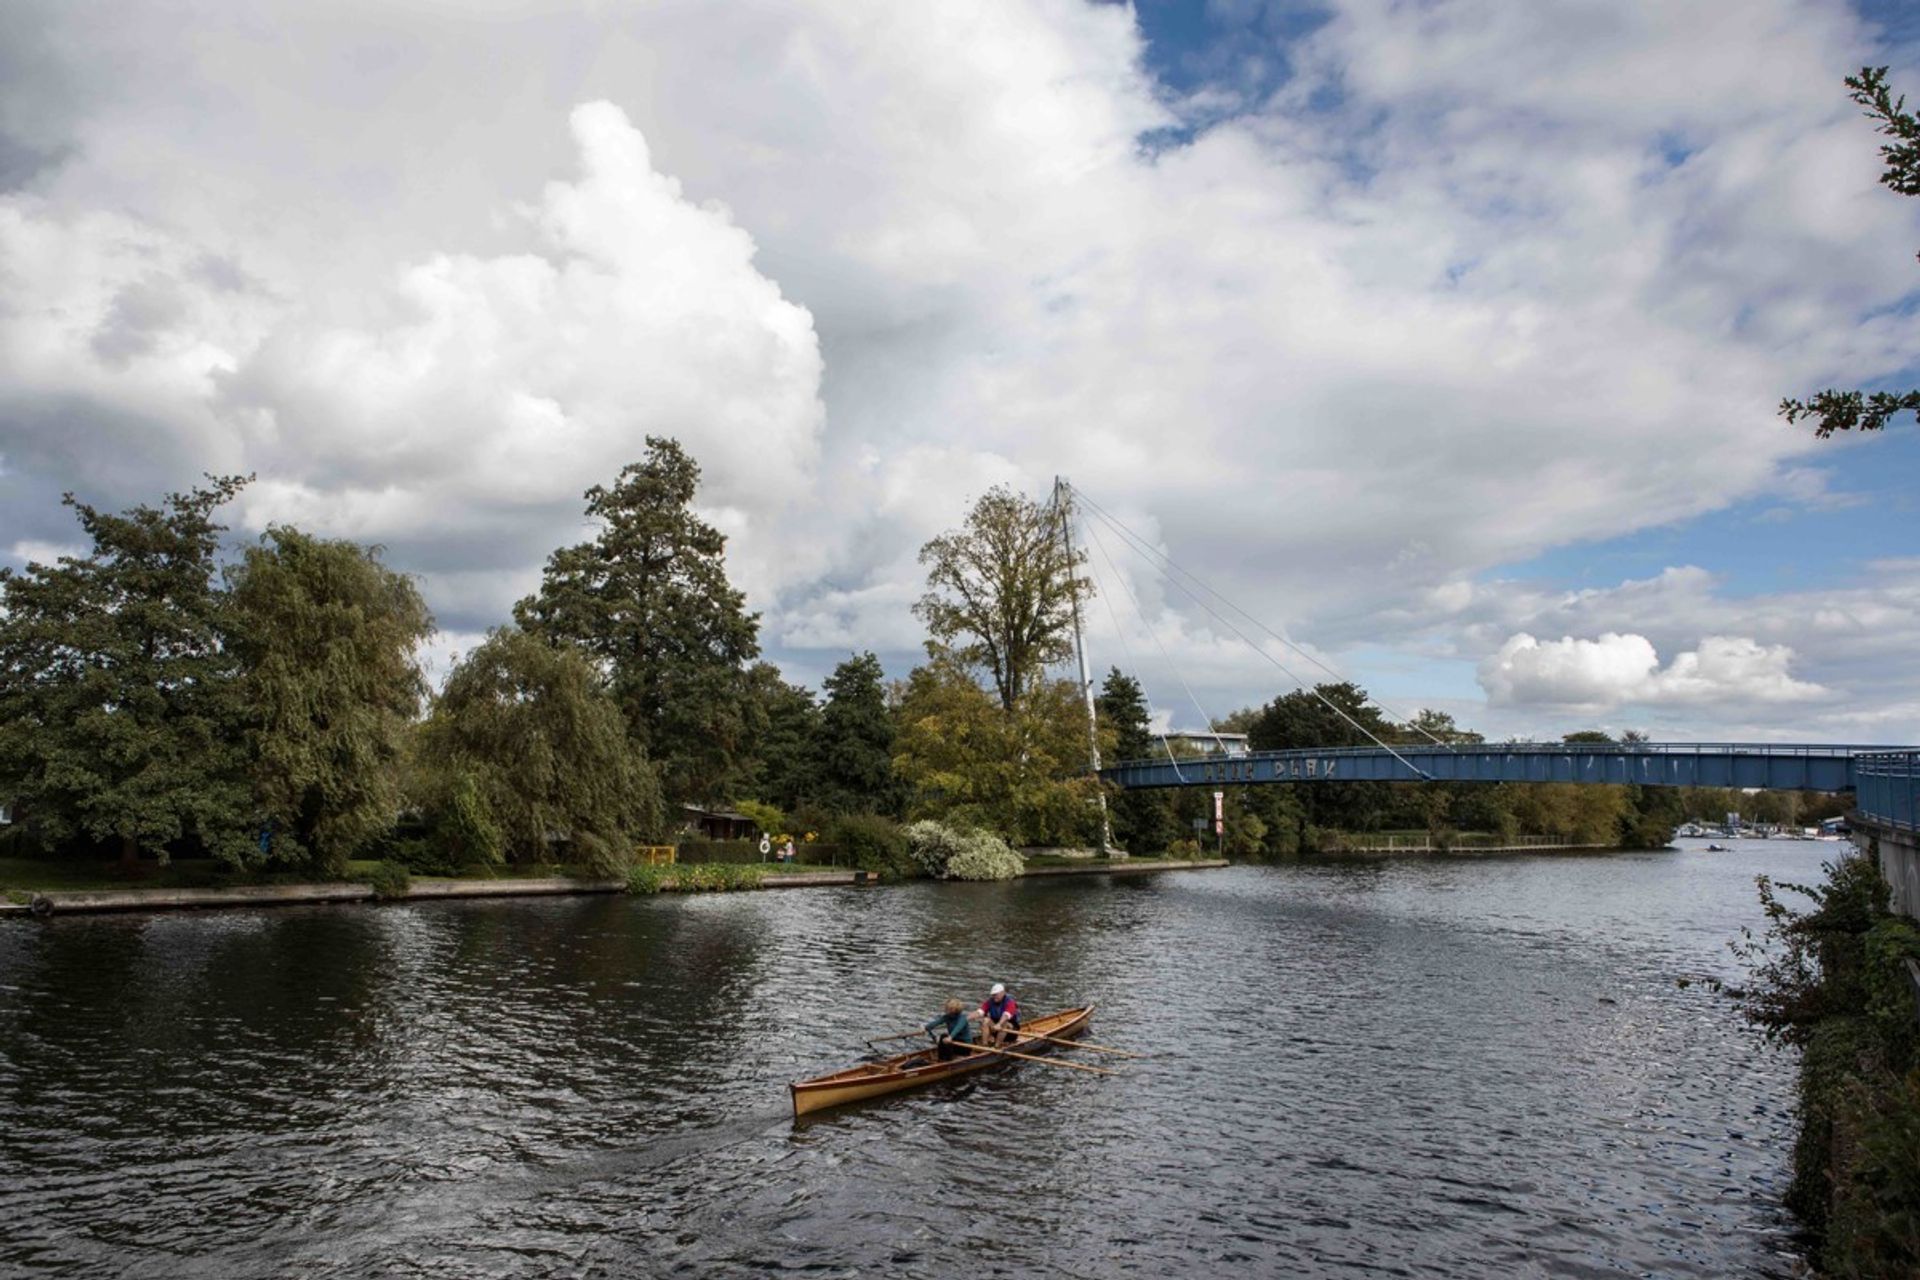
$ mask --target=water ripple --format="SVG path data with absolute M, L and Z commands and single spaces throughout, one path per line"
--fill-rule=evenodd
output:
M 25 1274 L 179 1276 L 951 1275 L 962 1260 L 990 1274 L 1155 1275 L 1235 1269 L 1334 1276 L 1785 1276 L 1794 1262 L 1781 1211 L 1792 1061 L 1757 1052 L 1721 999 L 1675 978 L 1732 974 L 1723 941 L 1754 918 L 1753 871 L 1810 875 L 1818 849 L 1758 845 L 1744 861 L 1704 854 L 1235 870 L 1186 876 L 655 899 L 536 900 L 57 921 L 0 927 L 0 1270 Z M 783 1082 L 851 1060 L 865 1035 L 911 1023 L 996 978 L 1012 983 L 1030 1009 L 1098 1001 L 1097 1037 L 1153 1051 L 1115 1079 L 1027 1067 L 792 1124 Z

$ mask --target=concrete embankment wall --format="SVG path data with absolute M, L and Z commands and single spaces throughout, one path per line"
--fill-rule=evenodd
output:
M 378 898 L 372 886 L 360 883 L 311 884 L 191 889 L 129 889 L 49 892 L 35 895 L 25 902 L 0 901 L 0 916 L 50 915 L 365 902 Z M 423 880 L 413 882 L 404 893 L 387 900 L 408 901 L 619 893 L 627 888 L 622 879 L 544 878 Z M 1167 862 L 1142 860 L 1129 863 L 1029 868 L 1026 876 L 1128 873 L 1227 866 L 1224 861 Z M 781 889 L 879 883 L 861 871 L 832 869 L 767 875 L 758 888 Z M 661 888 L 674 891 L 670 881 Z
M 1865 850 L 1869 839 L 1877 841 L 1882 874 L 1892 888 L 1892 908 L 1920 920 L 1920 833 L 1900 830 L 1863 821 L 1855 818 L 1854 842 Z

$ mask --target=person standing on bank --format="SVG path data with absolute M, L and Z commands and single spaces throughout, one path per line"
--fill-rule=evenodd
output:
M 1002 983 L 994 983 L 987 999 L 980 1007 L 983 1042 L 990 1046 L 1000 1047 L 1013 1042 L 1019 1026 L 1018 1005 Z

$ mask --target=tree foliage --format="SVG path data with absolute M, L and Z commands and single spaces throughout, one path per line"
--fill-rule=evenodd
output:
M 417 647 L 433 632 L 430 614 L 411 580 L 383 566 L 375 553 L 349 542 L 321 539 L 287 528 L 273 528 L 246 555 L 231 577 L 232 647 L 242 667 L 248 769 L 257 806 L 271 825 L 270 852 L 275 861 L 313 861 L 322 869 L 338 875 L 356 852 L 391 828 L 401 803 L 400 767 L 404 738 L 427 690 L 415 656 Z
M 819 787 L 820 764 L 818 756 L 821 713 L 813 691 L 785 680 L 776 666 L 763 662 L 754 664 L 746 673 L 747 696 L 752 706 L 751 719 L 757 727 L 753 740 L 752 765 L 739 789 L 790 814 L 812 801 Z
M 621 865 L 632 842 L 662 829 L 663 809 L 658 781 L 591 662 L 577 649 L 507 627 L 496 630 L 451 673 L 422 733 L 422 755 L 431 775 L 450 780 L 470 775 L 482 803 L 483 821 L 496 827 L 508 856 L 520 861 L 546 861 L 564 841 L 580 860 L 609 869 Z
M 1092 581 L 1078 574 L 1084 555 L 1069 556 L 1062 536 L 1061 513 L 1053 504 L 1043 505 L 1001 486 L 979 498 L 962 526 L 924 544 L 919 561 L 928 567 L 929 590 L 914 607 L 936 645 L 951 648 L 960 662 L 986 671 L 1004 712 L 1010 715 L 1041 679 L 1047 666 L 1070 656 L 1073 594 L 1091 595 Z
M 930 661 L 912 672 L 900 693 L 895 768 L 909 789 L 908 815 L 994 831 L 1029 845 L 1079 844 L 1091 837 L 1097 784 L 1084 770 L 1084 710 L 1072 681 L 1042 681 L 1029 687 L 1009 714 L 952 653 L 938 650 Z
M 222 477 L 162 502 L 111 515 L 65 495 L 92 545 L 87 554 L 0 572 L 0 788 L 51 844 L 81 840 L 112 843 L 129 862 L 147 851 L 165 859 L 175 845 L 190 841 L 236 864 L 250 857 L 252 818 L 240 753 L 236 660 L 223 642 L 226 602 L 215 581 L 220 532 L 214 513 L 247 483 L 239 477 Z
M 899 813 L 900 790 L 893 766 L 894 725 L 887 703 L 883 669 L 876 655 L 868 651 L 840 663 L 825 682 L 826 700 L 820 712 L 817 741 L 818 779 L 815 800 L 836 812 Z
M 1098 721 L 1111 736 L 1113 757 L 1117 761 L 1148 759 L 1155 749 L 1145 694 L 1136 680 L 1113 667 L 1104 680 L 1096 704 Z M 1158 791 L 1136 790 L 1121 792 L 1110 799 L 1110 812 L 1114 839 L 1120 848 L 1138 853 L 1154 853 L 1163 850 L 1183 835 L 1174 816 L 1170 797 Z
M 1878 131 L 1892 140 L 1879 148 L 1885 166 L 1880 181 L 1891 190 L 1906 197 L 1920 195 L 1920 116 L 1907 110 L 1904 97 L 1895 97 L 1887 79 L 1888 67 L 1863 67 L 1858 75 L 1845 78 L 1852 100 L 1864 108 L 1866 116 L 1879 122 Z M 1858 429 L 1863 432 L 1883 429 L 1891 419 L 1905 412 L 1920 414 L 1920 389 L 1897 392 L 1826 389 L 1805 400 L 1783 399 L 1779 412 L 1791 423 L 1814 418 L 1816 436 L 1826 437 L 1835 432 Z
M 746 611 L 743 596 L 727 579 L 724 562 L 725 537 L 692 511 L 700 474 L 698 465 L 671 439 L 648 437 L 646 459 L 625 467 L 612 487 L 596 486 L 586 492 L 586 514 L 600 526 L 593 540 L 555 551 L 549 558 L 540 590 L 516 606 L 515 617 L 525 630 L 578 645 L 603 667 L 634 739 L 649 753 L 671 798 L 724 800 L 750 779 L 753 720 L 744 665 L 758 655 L 757 616 Z

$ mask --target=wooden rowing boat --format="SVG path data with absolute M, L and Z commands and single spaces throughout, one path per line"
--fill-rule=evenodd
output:
M 795 1118 L 828 1108 L 902 1091 L 1008 1064 L 1016 1059 L 978 1050 L 941 1062 L 932 1047 L 859 1065 L 830 1074 L 789 1084 Z M 1090 1005 L 1025 1021 L 1021 1031 L 1068 1040 L 1082 1035 L 1090 1024 L 1094 1007 Z M 1051 1047 L 1043 1040 L 1024 1040 L 1016 1046 L 1022 1053 L 1043 1054 Z

